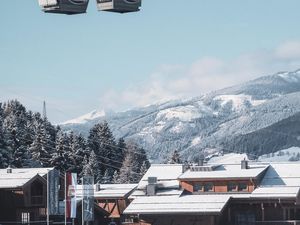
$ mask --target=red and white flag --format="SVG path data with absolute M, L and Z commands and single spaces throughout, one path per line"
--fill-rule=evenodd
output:
M 77 178 L 77 174 L 75 173 L 71 173 L 67 172 L 66 175 L 65 180 L 66 178 L 66 218 L 76 218 L 76 210 L 77 206 L 76 199 Z

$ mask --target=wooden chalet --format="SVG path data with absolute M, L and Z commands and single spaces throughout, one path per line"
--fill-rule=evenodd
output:
M 46 224 L 47 214 L 47 173 L 55 168 L 23 168 L 21 169 L 9 168 L 7 169 L 0 169 L 0 225 L 23 224 Z M 64 176 L 60 175 L 59 206 L 59 215 L 53 216 L 50 215 L 50 224 L 56 223 L 57 224 L 64 224 L 65 204 L 64 205 L 65 193 L 65 187 Z M 111 214 L 97 204 L 95 202 L 94 212 L 95 212 L 94 216 L 95 220 L 93 224 L 97 225 L 104 224 L 108 224 L 111 220 L 110 218 Z M 78 199 L 77 214 L 76 224 L 81 224 L 81 215 L 82 203 L 81 199 Z M 67 222 L 71 223 L 70 218 Z
M 127 207 L 124 213 L 128 217 L 124 224 L 131 225 L 226 225 L 290 225 L 300 224 L 300 163 L 249 163 L 244 159 L 240 164 L 226 164 L 222 165 L 218 164 L 194 165 L 188 167 L 184 165 L 152 165 L 140 182 L 136 190 L 131 196 L 133 199 L 132 203 Z
M 6 169 L 0 169 L 0 224 L 12 223 L 12 222 L 25 224 L 34 221 L 46 221 L 47 193 L 47 181 L 46 179 L 48 171 L 52 170 L 54 168 L 42 168 L 22 169 L 8 168 Z

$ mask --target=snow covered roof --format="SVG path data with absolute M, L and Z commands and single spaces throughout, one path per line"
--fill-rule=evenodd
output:
M 220 179 L 242 179 L 255 178 L 259 176 L 263 172 L 267 169 L 268 165 L 250 165 L 248 169 L 241 169 L 241 165 L 239 164 L 225 164 L 215 168 L 213 171 L 194 171 L 188 170 L 179 177 L 180 180 L 189 179 L 207 179 L 211 180 Z
M 158 196 L 180 196 L 183 192 L 183 190 L 179 189 L 159 189 L 161 190 L 157 190 L 155 195 Z M 147 195 L 146 194 L 145 190 L 136 190 L 130 195 L 130 199 L 134 199 L 138 197 L 142 197 Z
M 178 178 L 182 173 L 182 164 L 153 164 L 148 170 L 141 180 L 138 185 L 138 189 L 144 189 L 148 183 L 148 177 L 157 177 L 157 187 L 160 188 L 179 188 L 179 185 Z
M 190 214 L 199 215 L 203 214 L 208 215 L 208 214 L 215 215 L 219 215 L 223 210 L 230 198 L 230 196 L 226 195 L 185 195 L 183 196 L 160 196 L 142 197 L 134 199 L 124 212 L 124 214 L 175 214 L 177 215 L 182 213 L 185 214 Z
M 144 190 L 140 189 L 135 191 L 131 196 L 134 199 L 124 212 L 126 214 L 151 214 L 155 215 L 160 214 L 178 214 L 182 213 L 187 214 L 199 215 L 203 214 L 208 215 L 216 215 L 220 214 L 230 199 L 249 200 L 253 199 L 262 201 L 271 199 L 292 200 L 296 202 L 300 202 L 300 162 L 292 163 L 251 163 L 250 169 L 242 170 L 240 164 L 230 165 L 223 165 L 210 172 L 194 172 L 184 173 L 180 177 L 193 177 L 209 179 L 230 178 L 254 178 L 262 174 L 264 175 L 258 187 L 251 193 L 244 192 L 242 193 L 231 192 L 225 193 L 205 193 L 198 195 L 187 194 L 181 190 L 176 186 L 158 190 L 155 196 L 145 196 Z M 150 172 L 144 177 L 142 183 L 138 186 L 145 187 L 148 176 L 155 176 L 159 174 L 162 180 L 173 180 L 177 175 L 181 173 L 179 165 L 154 165 Z M 171 169 L 175 171 L 170 172 Z
M 0 189 L 8 189 L 19 188 L 23 186 L 29 181 L 37 175 L 43 176 L 47 174 L 49 170 L 51 170 L 54 168 L 27 168 L 17 169 L 13 168 L 11 173 L 7 173 L 7 169 L 0 169 Z
M 299 187 L 286 187 L 282 186 L 280 187 L 264 187 L 258 188 L 251 194 L 251 198 L 277 198 L 275 199 L 282 198 L 297 198 L 297 197 L 299 193 Z
M 130 194 L 131 194 L 133 190 L 137 187 L 138 184 L 101 184 L 100 187 L 100 191 L 96 192 L 95 190 L 94 193 L 94 197 L 98 199 L 102 199 L 100 198 L 107 199 L 118 199 L 125 198 Z M 77 196 L 82 196 L 82 185 L 77 185 L 77 189 L 76 192 Z
M 272 163 L 271 164 L 261 182 L 259 187 L 252 193 L 252 197 L 259 198 L 265 197 L 268 198 L 295 198 L 299 196 L 300 186 L 300 173 L 299 175 L 300 167 L 300 163 L 294 162 L 296 163 L 280 163 Z

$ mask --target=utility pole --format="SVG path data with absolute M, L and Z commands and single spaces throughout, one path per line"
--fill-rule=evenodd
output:
M 49 190 L 50 192 L 49 187 L 49 171 L 47 168 L 47 225 L 49 225 Z

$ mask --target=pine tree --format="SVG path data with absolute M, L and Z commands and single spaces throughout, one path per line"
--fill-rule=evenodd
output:
M 120 165 L 116 165 L 115 158 L 118 153 L 119 153 L 117 148 L 116 147 L 115 140 L 113 135 L 109 128 L 108 124 L 105 120 L 103 123 L 97 124 L 90 130 L 90 133 L 88 139 L 88 145 L 91 150 L 94 151 L 99 161 L 100 161 L 104 164 L 100 164 L 100 170 L 102 175 L 104 175 L 106 169 L 106 165 L 111 165 L 115 167 L 117 167 Z M 114 171 L 115 170 L 108 170 L 112 173 L 108 175 L 112 178 Z
M 114 160 L 118 162 L 122 162 L 124 161 L 127 149 L 127 147 L 124 139 L 122 138 L 121 137 L 118 141 L 118 143 L 116 149 Z M 118 167 L 121 165 L 116 165 L 114 166 Z
M 25 107 L 21 105 L 18 101 L 14 100 L 8 102 L 3 110 L 3 114 L 5 118 L 3 122 L 3 126 L 6 131 L 5 137 L 10 157 L 10 165 L 17 167 L 21 167 L 25 166 L 25 162 L 28 157 L 27 145 L 26 147 L 27 142 L 25 137 L 27 132 L 26 127 L 27 120 L 27 116 Z
M 4 132 L 3 125 L 4 116 L 3 113 L 2 105 L 0 102 L 0 168 L 4 168 L 8 167 L 10 159 L 9 157 L 9 153 L 6 145 Z
M 127 148 L 126 155 L 121 168 L 120 171 L 119 177 L 120 183 L 135 183 L 139 182 L 142 177 L 147 169 L 151 166 L 147 158 L 147 156 L 144 149 L 140 147 L 139 147 L 133 142 L 131 141 L 126 144 Z
M 180 155 L 177 150 L 175 150 L 172 155 L 168 162 L 168 164 L 180 164 L 181 162 Z
M 90 164 L 89 163 L 87 155 L 86 157 L 85 155 L 83 161 L 82 165 L 83 163 L 83 168 L 81 173 L 80 176 L 81 177 L 85 176 L 92 175 L 92 169 Z
M 94 151 L 91 151 L 91 153 L 89 159 L 89 165 L 91 169 L 91 173 L 94 177 L 94 182 L 97 183 L 101 183 L 102 181 L 102 176 L 100 168 L 100 164 L 98 160 L 97 156 Z
M 107 184 L 111 183 L 112 179 L 112 175 L 111 177 L 112 172 L 110 168 L 107 168 L 105 171 L 105 172 L 102 178 L 102 182 L 103 184 Z
M 139 169 L 137 161 L 135 161 L 134 153 L 131 148 L 129 148 L 124 161 L 121 168 L 120 169 L 120 179 L 119 177 L 120 183 L 133 183 L 137 182 L 138 178 L 138 169 Z
M 112 183 L 117 184 L 121 183 L 120 182 L 120 178 L 119 174 L 117 170 L 115 170 L 112 180 Z
M 52 157 L 51 161 L 51 165 L 60 170 L 61 171 L 68 171 L 68 170 L 70 167 L 70 163 L 68 157 L 68 155 L 70 150 L 67 135 L 62 132 L 60 132 L 57 134 L 56 147 L 55 152 Z
M 86 149 L 86 142 L 83 136 L 81 135 L 76 135 L 72 134 L 71 136 L 70 134 L 70 150 L 71 148 L 72 155 L 70 155 L 70 158 L 73 164 L 72 171 L 78 173 L 76 174 L 81 174 L 82 170 L 83 170 L 83 166 L 82 162 L 85 156 L 90 155 L 88 151 Z
M 36 124 L 34 140 L 29 149 L 33 160 L 34 160 L 34 164 L 38 164 L 43 167 L 48 167 L 54 165 L 52 161 L 52 159 L 51 155 L 54 153 L 55 149 L 55 144 L 51 139 L 51 135 L 49 134 L 45 124 L 42 122 L 37 124 Z
M 147 162 L 145 161 L 144 161 L 140 169 L 139 175 L 140 179 L 144 176 L 149 168 L 149 166 Z

